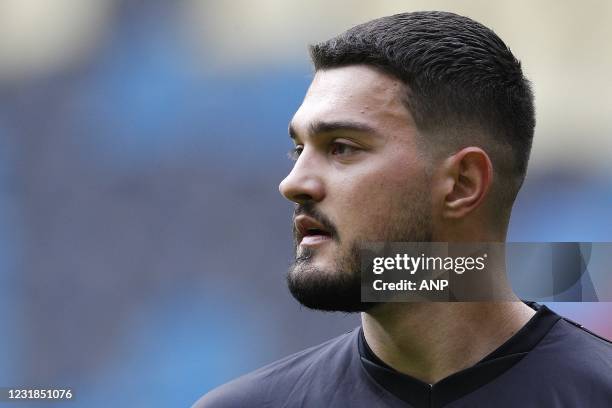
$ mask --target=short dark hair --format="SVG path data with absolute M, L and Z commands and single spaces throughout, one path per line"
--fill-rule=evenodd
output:
M 358 25 L 329 40 L 310 46 L 310 53 L 316 71 L 365 63 L 401 80 L 406 86 L 405 102 L 420 132 L 426 135 L 425 145 L 438 152 L 478 143 L 487 151 L 494 165 L 494 181 L 493 190 L 509 212 L 525 176 L 535 125 L 534 103 L 530 83 L 523 75 L 520 62 L 505 44 L 492 30 L 473 20 L 453 13 L 436 11 L 426 11 L 398 14 L 377 19 Z

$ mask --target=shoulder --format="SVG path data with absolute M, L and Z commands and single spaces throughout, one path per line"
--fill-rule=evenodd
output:
M 561 318 L 545 338 L 541 347 L 547 349 L 549 355 L 555 354 L 559 357 L 562 357 L 559 362 L 580 371 L 582 375 L 589 372 L 600 374 L 605 374 L 612 383 L 612 343 L 611 341 L 588 330 L 581 325 L 566 318 Z
M 513 385 L 519 383 L 526 394 L 539 395 L 548 398 L 556 397 L 558 401 L 563 401 L 569 406 L 607 406 L 604 402 L 612 402 L 612 343 L 608 340 L 589 331 L 577 323 L 565 318 L 561 317 L 538 344 L 515 367 L 512 371 L 511 381 Z
M 203 396 L 191 408 L 223 408 L 253 406 L 276 406 L 275 401 L 282 399 L 287 399 L 297 386 L 307 386 L 315 379 L 322 380 L 321 374 L 333 372 L 350 363 L 352 347 L 356 344 L 358 328 L 321 344 L 304 350 L 281 359 L 214 389 Z
M 522 367 L 527 378 L 532 378 L 541 390 L 564 388 L 561 392 L 568 401 L 572 398 L 583 398 L 586 391 L 593 401 L 612 400 L 612 343 L 608 340 L 589 331 L 577 323 L 565 318 L 560 318 L 540 342 L 525 358 Z

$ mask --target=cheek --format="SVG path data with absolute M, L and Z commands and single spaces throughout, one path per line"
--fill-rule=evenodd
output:
M 342 228 L 347 236 L 351 237 L 360 236 L 367 236 L 374 240 L 384 237 L 389 226 L 401 218 L 401 214 L 412 205 L 411 201 L 416 194 L 423 189 L 423 175 L 416 166 L 410 166 L 405 158 L 401 160 L 389 160 L 380 162 L 343 176 L 336 190 L 338 227 Z

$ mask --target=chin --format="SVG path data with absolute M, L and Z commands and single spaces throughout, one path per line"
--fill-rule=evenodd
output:
M 361 279 L 359 267 L 352 256 L 341 259 L 337 256 L 329 255 L 329 258 L 317 251 L 301 251 L 287 274 L 288 288 L 295 299 L 307 308 L 315 310 L 352 313 L 367 311 L 377 304 L 361 302 Z

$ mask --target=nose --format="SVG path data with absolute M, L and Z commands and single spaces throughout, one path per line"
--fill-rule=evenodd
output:
M 291 172 L 287 176 L 279 185 L 279 190 L 282 195 L 289 200 L 299 204 L 302 204 L 308 201 L 320 202 L 324 198 L 325 194 L 324 184 L 321 178 L 321 174 L 316 167 L 316 162 L 312 157 L 308 158 L 306 150 L 300 155 Z

